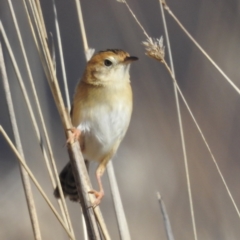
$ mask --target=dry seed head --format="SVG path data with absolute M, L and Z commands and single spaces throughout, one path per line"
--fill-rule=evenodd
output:
M 146 51 L 146 55 L 155 59 L 162 62 L 164 60 L 165 52 L 165 47 L 163 45 L 163 37 L 161 36 L 158 40 L 157 38 L 155 39 L 150 37 L 146 39 L 148 40 L 141 43 L 145 46 Z

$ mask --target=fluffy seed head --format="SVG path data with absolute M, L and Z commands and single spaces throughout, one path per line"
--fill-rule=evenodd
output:
M 163 45 L 163 37 L 161 37 L 158 39 L 150 38 L 150 37 L 146 39 L 148 40 L 141 43 L 145 46 L 146 51 L 146 55 L 155 59 L 162 62 L 164 60 L 165 54 L 165 47 Z

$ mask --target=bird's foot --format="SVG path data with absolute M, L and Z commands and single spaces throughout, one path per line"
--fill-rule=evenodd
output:
M 78 128 L 72 127 L 74 128 L 67 129 L 67 131 L 71 131 L 72 133 L 72 135 L 67 139 L 67 143 L 72 143 L 79 140 L 81 133 L 81 132 Z
M 89 191 L 90 194 L 94 194 L 96 199 L 95 200 L 92 206 L 94 208 L 100 204 L 101 200 L 102 199 L 104 195 L 104 191 L 100 191 L 93 190 Z

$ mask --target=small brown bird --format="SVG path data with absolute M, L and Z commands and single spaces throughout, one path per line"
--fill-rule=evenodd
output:
M 99 164 L 96 171 L 96 175 L 99 186 L 99 191 L 93 190 L 89 192 L 96 196 L 95 206 L 99 204 L 104 194 L 101 178 L 109 161 L 115 154 L 128 128 L 132 111 L 132 92 L 130 82 L 129 70 L 131 62 L 138 60 L 137 57 L 130 56 L 127 52 L 116 49 L 109 49 L 105 51 L 101 51 L 93 56 L 88 63 L 82 78 L 76 88 L 71 111 L 71 119 L 74 127 L 73 134 L 73 138 L 79 140 L 82 153 L 86 163 L 89 161 L 97 161 Z M 79 201 L 79 200 L 70 162 L 64 168 L 60 174 L 60 179 L 64 194 L 74 201 Z M 53 193 L 58 199 L 60 195 L 57 187 Z M 70 138 L 68 142 L 73 141 Z

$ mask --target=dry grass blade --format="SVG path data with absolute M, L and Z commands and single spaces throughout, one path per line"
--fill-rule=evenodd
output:
M 175 83 L 173 83 L 174 89 L 175 100 L 176 104 L 178 119 L 180 132 L 182 148 L 184 161 L 185 170 L 186 174 L 187 186 L 189 200 L 191 216 L 193 231 L 194 235 L 194 239 L 197 240 L 197 234 L 195 218 L 194 211 L 192 196 L 191 186 L 189 170 L 188 163 L 186 147 L 184 133 L 183 129 L 181 112 L 180 107 L 178 93 L 177 88 Z M 166 36 L 167 48 L 169 55 L 170 65 L 173 76 L 175 77 L 175 73 L 174 68 L 172 55 L 171 50 L 170 41 L 169 39 L 167 25 L 163 8 L 163 5 L 161 4 L 161 0 L 160 1 L 160 6 L 163 23 L 165 35 Z
M 3 84 L 6 96 L 8 108 L 9 108 L 10 119 L 12 126 L 14 136 L 15 140 L 18 150 L 23 157 L 24 159 L 24 154 L 18 129 L 12 99 L 9 85 L 3 56 L 2 47 L 0 43 L 0 70 L 3 82 Z M 41 240 L 41 234 L 36 210 L 32 192 L 29 177 L 27 173 L 24 168 L 20 165 L 20 169 L 22 180 L 29 212 L 33 230 L 35 240 Z
M 11 148 L 17 157 L 19 161 L 26 171 L 41 194 L 51 209 L 54 214 L 61 224 L 67 233 L 69 237 L 73 240 L 75 239 L 75 238 L 69 230 L 67 226 L 65 224 L 60 216 L 57 212 L 53 205 L 51 203 L 47 196 L 36 179 L 31 171 L 18 151 L 15 147 L 11 140 L 8 136 L 4 129 L 3 129 L 1 125 L 0 126 L 0 132 L 1 132 Z
M 190 108 L 180 88 L 179 87 L 175 78 L 171 71 L 171 70 L 166 62 L 164 61 L 163 63 L 167 69 L 170 74 L 172 79 L 176 85 L 178 91 L 184 103 L 198 130 L 202 138 L 204 143 L 208 150 L 213 161 L 215 165 L 219 175 L 224 185 L 231 200 L 239 218 L 240 218 L 240 212 L 233 197 L 227 184 L 215 158 L 207 141 L 199 125 Z
M 162 62 L 168 71 L 172 79 L 172 80 L 176 86 L 177 90 L 179 93 L 186 107 L 196 126 L 204 142 L 217 169 L 219 175 L 225 187 L 230 198 L 237 213 L 239 218 L 240 218 L 240 214 L 239 210 L 231 193 L 226 182 L 220 169 L 213 154 L 209 145 L 207 142 L 205 137 L 201 129 L 192 112 L 187 102 L 178 85 L 173 72 L 164 59 L 160 61 L 158 56 L 155 60 Z M 161 2 L 165 8 L 174 18 L 185 32 L 194 42 L 194 44 L 198 46 L 200 50 L 204 53 L 205 56 L 208 56 L 208 58 L 214 65 L 216 67 L 235 89 L 239 94 L 240 92 L 240 91 L 235 85 L 226 75 L 215 63 L 209 56 L 192 37 L 181 24 L 176 17 L 175 17 L 166 4 L 165 1 L 161 1 Z M 161 55 L 162 50 L 158 53 L 152 53 L 152 49 L 157 49 L 155 45 L 155 48 L 154 46 L 150 48 L 148 45 L 152 42 L 148 40 L 150 38 L 140 23 L 136 18 L 136 17 L 133 13 L 131 9 L 130 11 L 137 22 L 143 31 L 144 35 L 148 36 L 147 37 L 147 47 L 146 52 L 149 48 L 150 52 L 145 54 L 152 56 L 151 57 L 155 55 L 157 56 Z M 130 8 L 129 7 L 125 0 L 124 1 L 120 1 L 126 4 L 128 8 Z
M 69 146 L 69 152 L 70 160 L 73 166 L 74 166 L 73 170 L 76 183 L 78 191 L 80 197 L 87 226 L 88 232 L 90 239 L 100 239 L 95 217 L 92 209 L 88 207 L 92 205 L 91 204 L 90 197 L 92 200 L 92 196 L 89 197 L 88 193 L 91 188 L 90 182 L 83 158 L 80 152 L 78 143 L 74 143 Z M 39 52 L 50 87 L 56 104 L 61 117 L 62 122 L 65 130 L 71 128 L 71 124 L 68 113 L 66 112 L 62 97 L 54 70 L 53 64 L 42 28 L 41 23 L 37 9 L 34 1 L 29 1 L 29 4 L 34 17 L 34 23 L 37 29 L 37 37 L 39 40 Z M 104 235 L 106 239 L 110 239 L 105 227 Z M 70 131 L 66 131 L 67 138 L 71 135 Z M 106 226 L 101 223 L 101 227 L 103 228 Z M 99 209 L 98 207 L 95 209 Z
M 66 74 L 66 70 L 65 68 L 63 52 L 62 47 L 62 43 L 60 34 L 60 30 L 58 21 L 57 12 L 55 1 L 56 0 L 52 0 L 54 12 L 55 21 L 55 25 L 57 37 L 58 47 L 60 58 L 61 68 L 63 80 L 65 93 L 65 95 L 68 111 L 69 109 L 69 112 L 71 107 L 69 94 L 68 87 Z
M 110 184 L 111 191 L 113 199 L 115 211 L 116 213 L 120 236 L 122 240 L 129 240 L 131 239 L 127 222 L 122 203 L 121 198 L 118 187 L 115 174 L 114 171 L 112 162 L 110 161 L 108 164 L 107 168 L 107 172 Z M 87 40 L 83 18 L 83 15 L 81 10 L 80 1 L 76 0 L 76 3 L 79 20 L 80 27 L 82 39 L 83 41 L 83 48 L 84 46 L 86 60 L 89 61 L 92 56 L 93 55 L 95 50 L 88 47 Z M 95 211 L 96 216 L 97 215 L 98 219 L 102 219 L 101 213 L 97 211 Z
M 75 0 L 77 11 L 79 22 L 81 35 L 82 37 L 84 50 L 86 54 L 87 53 L 89 48 L 88 45 L 86 34 L 86 33 L 84 25 L 83 17 L 81 7 L 80 0 Z M 89 59 L 86 58 L 88 62 Z
M 204 55 L 213 65 L 221 74 L 234 89 L 240 94 L 240 90 L 236 85 L 224 72 L 216 63 L 209 55 L 200 45 L 191 35 L 181 23 L 178 19 L 173 13 L 170 9 L 168 5 L 167 5 L 165 1 L 161 1 L 165 9 L 169 14 L 176 22 L 184 32 L 189 38 L 197 47 Z
M 164 58 L 162 62 L 168 71 L 171 77 L 173 82 L 176 86 L 177 90 L 181 97 L 187 109 L 201 136 L 205 145 L 207 148 L 214 163 L 217 169 L 219 175 L 225 187 L 230 198 L 237 213 L 239 218 L 240 218 L 240 213 L 235 201 L 225 180 L 221 171 L 214 156 L 208 143 L 199 125 L 190 108 L 179 86 L 171 69 L 168 65 Z M 158 59 L 154 59 L 158 61 L 160 60 Z M 157 56 L 157 53 L 156 54 Z
M 128 4 L 126 0 L 116 0 L 119 2 L 124 3 L 127 7 L 129 11 L 135 20 L 136 22 L 142 30 L 144 34 L 147 38 L 148 39 L 150 39 L 149 35 L 147 33 L 142 25 L 139 21 L 134 13 Z
M 170 240 L 174 240 L 174 237 L 172 231 L 170 222 L 167 212 L 165 205 L 163 201 L 159 192 L 157 192 L 157 196 L 159 203 L 163 218 L 166 232 L 167 236 L 167 239 Z
M 165 48 L 163 44 L 163 36 L 158 39 L 154 39 L 149 36 L 127 3 L 126 0 L 121 1 L 121 0 L 119 2 L 125 3 L 128 9 L 136 21 L 137 23 L 143 31 L 144 34 L 147 38 L 147 40 L 142 42 L 142 43 L 145 47 L 146 51 L 146 55 L 160 62 L 165 62 Z M 190 184 L 190 180 L 188 166 L 184 137 L 182 124 L 181 115 L 178 97 L 177 90 L 177 89 L 174 82 L 174 91 L 176 103 L 178 118 L 180 131 L 182 147 L 186 173 L 188 189 L 189 200 L 190 204 L 191 217 L 192 219 L 194 236 L 195 240 L 197 240 L 194 212 L 193 207 L 192 196 Z M 173 75 L 174 74 L 173 65 L 170 47 L 170 43 L 168 40 L 168 49 L 170 56 L 171 63 L 171 67 L 173 71 Z M 168 38 L 167 29 L 165 24 L 165 32 L 167 36 L 167 40 Z M 163 16 L 163 19 L 164 23 L 165 23 L 165 19 Z
M 111 191 L 115 209 L 115 211 L 117 218 L 120 236 L 122 240 L 130 240 L 131 238 L 127 222 L 123 207 L 117 183 L 112 161 L 110 161 L 107 166 L 107 169 Z
M 36 7 L 35 3 L 30 1 L 31 10 L 33 11 L 34 20 L 37 30 L 37 35 L 39 39 L 39 53 L 41 57 L 45 72 L 52 92 L 57 106 L 62 120 L 65 130 L 70 129 L 71 125 L 68 114 L 66 113 L 65 108 L 59 87 L 56 77 L 53 65 L 47 44 L 45 40 L 44 33 L 41 29 L 42 29 L 41 22 L 39 19 L 39 14 Z M 95 220 L 94 215 L 91 209 L 87 207 L 91 205 L 88 195 L 90 188 L 86 183 L 84 184 L 79 174 L 74 174 L 77 185 L 78 191 L 80 193 L 84 212 L 88 228 L 88 232 L 90 236 L 94 235 L 98 234 L 97 231 L 97 227 L 96 223 L 92 224 Z M 80 148 L 77 148 L 77 144 L 72 144 L 69 150 L 70 154 L 70 158 L 74 167 L 74 172 L 81 169 L 81 176 L 87 176 L 87 171 L 84 165 L 79 166 L 80 162 L 83 162 L 83 158 L 79 152 L 78 157 L 75 157 L 77 152 Z M 85 193 L 84 197 L 82 194 L 82 189 L 88 189 L 83 192 Z M 69 131 L 65 131 L 68 135 L 71 134 Z M 94 240 L 97 236 L 93 236 Z M 81 166 L 84 166 L 82 169 Z
M 21 74 L 15 59 L 12 49 L 10 45 L 4 29 L 1 23 L 0 24 L 0 29 L 2 33 L 4 41 L 5 41 L 7 48 L 8 51 L 15 71 L 22 91 L 23 93 L 24 98 L 26 102 L 27 108 L 29 112 L 34 128 L 40 146 L 42 151 L 43 155 L 48 171 L 50 174 L 50 178 L 52 181 L 54 186 L 56 186 L 55 181 L 53 177 L 51 168 L 50 163 L 48 158 L 46 149 L 44 145 L 43 144 L 42 138 L 36 119 L 35 114 L 34 116 L 32 105 L 29 99 L 24 82 L 23 81 Z M 57 175 L 57 170 L 55 172 Z M 59 184 L 60 186 L 60 181 Z
M 11 0 L 8 0 L 9 5 L 12 16 L 16 30 L 18 38 L 23 55 L 24 60 L 27 70 L 28 75 L 34 96 L 35 101 L 37 106 L 37 110 L 38 112 L 40 117 L 40 121 L 42 125 L 50 157 L 52 166 L 53 166 L 55 177 L 55 179 L 54 178 L 48 157 L 45 161 L 48 161 L 47 168 L 54 188 L 56 187 L 56 183 L 55 180 L 56 178 L 58 187 L 61 188 L 61 185 L 59 180 L 56 166 L 54 158 L 53 153 L 48 135 L 46 127 L 41 108 L 40 104 L 35 85 L 33 79 L 32 73 L 30 68 L 25 49 L 20 31 L 18 24 L 12 4 Z M 67 208 L 63 194 L 62 195 L 61 201 L 58 202 L 60 207 L 60 209 L 64 218 L 64 221 L 68 224 L 71 231 L 74 235 L 73 231 L 72 226 Z

